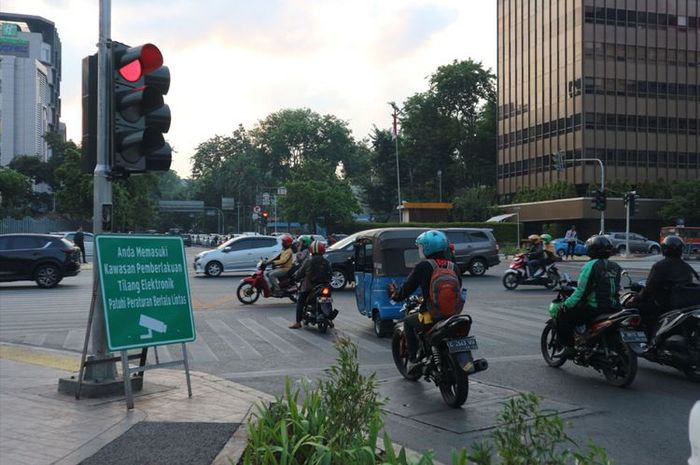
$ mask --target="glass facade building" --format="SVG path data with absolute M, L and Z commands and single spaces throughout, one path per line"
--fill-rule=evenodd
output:
M 598 184 L 601 178 L 597 163 L 583 162 L 582 159 L 598 158 L 605 164 L 606 180 L 626 180 L 631 184 L 661 180 L 670 181 L 700 177 L 700 0 L 498 0 L 498 193 L 506 199 L 520 190 L 536 188 L 561 181 L 575 184 L 579 194 L 584 195 L 589 184 Z M 554 170 L 552 154 L 563 153 L 569 161 L 563 171 Z

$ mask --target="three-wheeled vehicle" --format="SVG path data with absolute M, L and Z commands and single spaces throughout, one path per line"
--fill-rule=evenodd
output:
M 355 240 L 355 255 L 354 264 L 356 285 L 355 290 L 356 301 L 359 312 L 373 320 L 375 334 L 380 337 L 392 334 L 394 320 L 401 320 L 405 316 L 401 313 L 402 303 L 390 301 L 387 290 L 388 286 L 392 282 L 400 287 L 420 259 L 415 243 L 417 236 L 428 229 L 422 228 L 383 228 L 359 232 Z M 415 293 L 420 295 L 420 289 Z

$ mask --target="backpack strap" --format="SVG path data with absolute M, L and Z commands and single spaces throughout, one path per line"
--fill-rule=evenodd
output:
M 437 264 L 436 260 L 432 259 L 427 259 L 427 261 L 431 266 L 433 270 L 434 271 L 437 267 L 438 269 L 438 264 Z
M 698 281 L 699 283 L 700 281 L 700 276 L 691 266 L 691 270 L 693 274 Z

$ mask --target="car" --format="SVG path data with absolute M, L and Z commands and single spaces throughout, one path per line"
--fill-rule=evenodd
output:
M 661 252 L 661 248 L 658 242 L 650 240 L 645 237 L 635 233 L 629 233 L 629 241 L 630 253 L 637 253 L 657 255 Z M 606 233 L 605 235 L 611 242 L 615 250 L 619 254 L 624 254 L 626 249 L 626 233 L 614 232 Z
M 331 287 L 335 290 L 340 290 L 345 288 L 348 283 L 354 282 L 354 267 L 353 263 L 354 253 L 354 245 L 355 239 L 359 233 L 355 233 L 339 241 L 327 248 L 324 256 L 331 264 L 332 272 Z
M 567 253 L 568 247 L 568 241 L 564 238 L 558 238 L 553 241 L 554 242 L 555 252 L 559 257 L 565 257 Z M 587 255 L 587 248 L 584 241 L 580 240 L 577 240 L 576 245 L 574 249 L 574 256 L 580 256 Z
M 86 257 L 92 257 L 94 253 L 94 237 L 93 233 L 87 232 L 84 231 L 84 237 L 85 253 Z M 62 232 L 51 232 L 48 234 L 59 236 L 65 238 L 74 244 L 75 231 L 64 231 Z
M 488 268 L 500 264 L 499 247 L 491 229 L 485 228 L 447 228 L 445 229 L 439 229 L 445 233 L 450 243 L 455 245 L 455 261 L 463 274 L 468 273 L 473 276 L 480 276 L 484 275 Z
M 321 235 L 317 234 L 310 234 L 309 236 L 311 237 L 312 241 L 316 241 L 321 242 L 325 245 L 327 245 L 327 241 L 325 237 Z
M 194 262 L 194 269 L 197 274 L 204 274 L 210 277 L 218 277 L 224 272 L 247 272 L 255 270 L 258 262 L 261 258 L 269 258 L 275 256 L 282 250 L 281 238 L 272 236 L 255 235 L 257 236 L 238 236 L 231 239 L 212 250 L 204 251 L 196 255 Z
M 697 401 L 692 408 L 690 413 L 688 430 L 691 448 L 691 456 L 688 460 L 688 465 L 700 465 L 700 401 Z
M 77 275 L 80 271 L 80 251 L 73 243 L 62 237 L 46 234 L 6 234 L 0 236 L 0 281 L 4 282 L 29 280 L 34 281 L 41 288 L 54 288 L 63 278 Z

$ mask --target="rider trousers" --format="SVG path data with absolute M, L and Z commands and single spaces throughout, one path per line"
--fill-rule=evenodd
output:
M 419 342 L 417 333 L 423 326 L 419 319 L 419 313 L 414 313 L 407 316 L 404 320 L 404 329 L 406 344 L 409 356 L 409 360 L 414 361 L 417 354 Z
M 309 295 L 310 295 L 311 291 L 301 291 L 298 295 L 298 299 L 296 305 L 296 322 L 301 324 L 304 308 L 307 300 Z
M 573 308 L 568 308 L 564 311 L 560 311 L 557 317 L 557 333 L 559 342 L 564 346 L 574 346 L 574 331 L 577 326 L 586 324 L 597 316 L 604 313 L 610 313 L 613 311 L 608 309 L 603 310 L 588 307 L 584 305 L 580 305 Z

